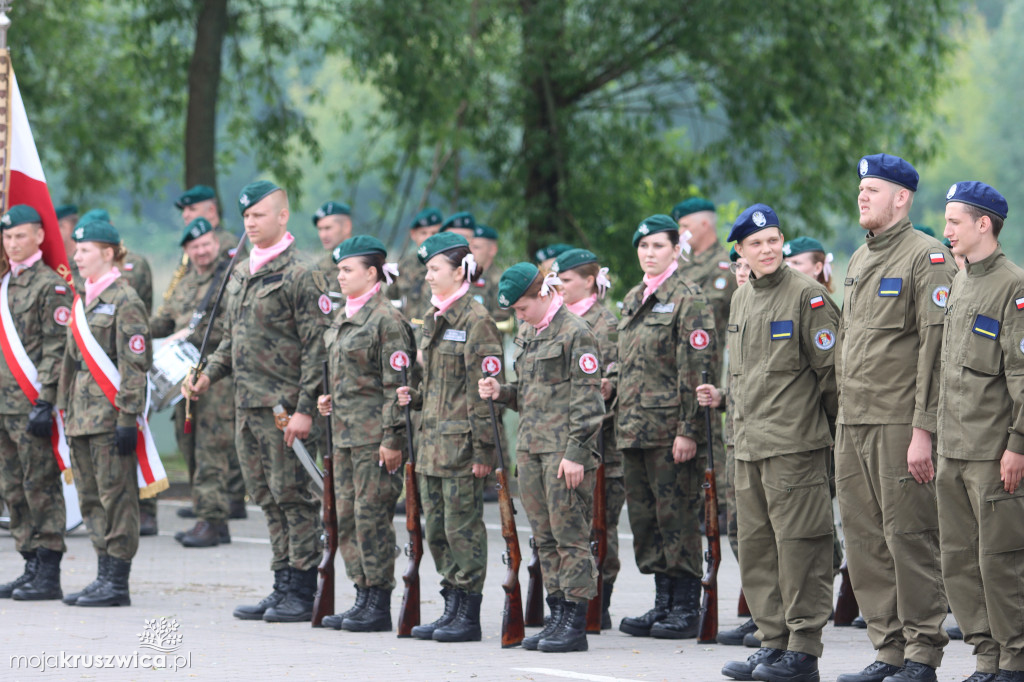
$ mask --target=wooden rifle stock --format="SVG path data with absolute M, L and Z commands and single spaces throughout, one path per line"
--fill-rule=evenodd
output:
M 708 547 L 705 553 L 706 571 L 701 581 L 703 588 L 703 594 L 698 627 L 698 643 L 711 643 L 716 641 L 718 632 L 718 607 L 717 576 L 721 561 L 721 550 L 718 521 L 719 517 L 712 442 L 712 425 L 711 406 L 705 406 L 705 421 L 707 445 L 707 461 L 703 485 L 705 496 L 705 531 Z M 705 369 L 702 373 L 702 383 L 708 383 L 708 373 Z
M 834 626 L 841 627 L 851 626 L 853 621 L 859 614 L 859 606 L 853 590 L 850 578 L 846 559 L 845 557 L 840 569 L 842 578 L 834 612 Z
M 524 617 L 525 625 L 531 627 L 540 627 L 544 625 L 543 592 L 542 572 L 535 538 L 531 536 L 529 543 L 532 551 L 531 558 L 527 566 L 528 578 L 527 598 Z
M 406 528 L 410 538 L 405 546 L 405 554 L 410 560 L 403 577 L 405 589 L 399 614 L 397 636 L 401 638 L 410 637 L 414 626 L 420 625 L 420 608 L 421 602 L 419 569 L 423 551 L 423 535 L 421 526 L 419 497 L 415 469 L 415 459 L 410 408 L 407 404 L 404 409 L 407 435 L 407 451 L 408 459 L 405 466 L 406 518 Z M 403 367 L 401 371 L 401 380 L 403 385 L 407 385 L 407 370 Z
M 600 634 L 603 606 L 603 581 L 602 572 L 607 553 L 607 532 L 604 455 L 603 422 L 598 435 L 598 448 L 603 458 L 596 471 L 593 499 L 593 517 L 591 546 L 596 558 L 597 574 L 597 594 L 588 603 L 586 618 L 586 633 L 591 634 Z
M 334 613 L 335 599 L 335 576 L 334 559 L 337 548 L 338 536 L 333 470 L 333 445 L 332 418 L 330 414 L 326 418 L 326 430 L 327 450 L 323 458 L 324 489 L 323 494 L 323 522 L 325 538 L 323 555 L 318 567 L 318 584 L 312 612 L 312 627 L 322 627 L 323 618 Z M 331 395 L 329 376 L 328 361 L 323 363 L 323 386 L 324 394 Z
M 750 617 L 751 615 L 742 587 L 739 595 L 737 607 L 737 616 L 742 617 Z

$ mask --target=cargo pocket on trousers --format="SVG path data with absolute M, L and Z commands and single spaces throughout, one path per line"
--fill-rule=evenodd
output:
M 792 476 L 780 475 L 777 480 L 765 480 L 764 484 L 768 500 L 773 529 L 780 540 L 794 540 L 820 537 L 833 534 L 832 510 L 826 471 L 823 466 L 793 472 Z
M 938 531 L 938 518 L 936 506 L 935 480 L 921 485 L 905 468 L 901 471 L 883 471 L 880 476 L 883 489 L 883 515 L 892 525 L 892 531 L 896 534 L 906 534 L 932 532 Z
M 1018 487 L 1016 494 L 1003 493 L 986 497 L 982 510 L 979 528 L 981 535 L 981 553 L 989 555 L 1024 550 L 1024 489 Z

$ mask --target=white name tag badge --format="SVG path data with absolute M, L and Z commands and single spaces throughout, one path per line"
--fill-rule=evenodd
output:
M 459 342 L 465 342 L 467 337 L 466 330 L 447 329 L 443 336 L 443 340 Z
M 670 302 L 668 303 L 657 303 L 653 305 L 652 310 L 653 313 L 670 313 L 674 312 L 675 302 Z
M 98 305 L 93 309 L 93 313 L 95 314 L 114 315 L 116 308 L 115 304 L 104 303 Z

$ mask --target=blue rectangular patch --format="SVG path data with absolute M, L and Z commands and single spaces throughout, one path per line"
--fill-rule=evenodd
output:
M 772 321 L 770 324 L 770 334 L 772 340 L 779 340 L 792 338 L 793 332 L 793 321 Z
M 902 287 L 902 278 L 882 278 L 879 287 L 878 296 L 883 297 L 897 297 L 900 295 Z
M 976 318 L 972 331 L 976 334 L 992 339 L 997 339 L 999 333 L 1000 325 L 1000 321 L 979 314 Z

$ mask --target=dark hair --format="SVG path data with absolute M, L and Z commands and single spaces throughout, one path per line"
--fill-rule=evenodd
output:
M 964 204 L 964 209 L 972 218 L 972 220 L 977 221 L 983 216 L 988 216 L 992 224 L 993 234 L 997 239 L 1004 224 L 1004 219 L 993 213 L 971 204 Z
M 462 262 L 466 255 L 470 254 L 470 249 L 467 247 L 460 246 L 436 255 L 442 255 L 450 264 L 454 268 L 458 269 L 462 268 Z M 483 274 L 478 266 L 476 272 L 471 276 L 467 276 L 466 280 L 472 283 L 477 281 Z
M 386 278 L 383 270 L 383 266 L 386 261 L 386 257 L 384 254 L 376 253 L 372 253 L 368 254 L 363 254 L 358 257 L 363 266 L 368 269 L 372 267 L 376 268 L 377 281 L 381 282 L 385 282 Z
M 539 296 L 546 273 L 544 270 L 539 270 L 533 281 L 530 284 L 523 293 L 519 300 L 521 300 L 528 297 L 535 298 Z
M 817 281 L 823 285 L 830 294 L 834 293 L 834 289 L 831 276 L 827 281 L 825 278 L 825 269 L 826 253 L 819 251 L 810 251 L 809 253 L 812 257 L 815 264 L 819 263 L 823 264 L 823 269 L 817 276 Z
M 589 262 L 570 269 L 576 272 L 581 278 L 594 277 L 594 283 L 591 288 L 591 293 L 599 293 L 599 289 L 597 283 L 597 276 L 600 270 L 600 264 L 597 262 Z

